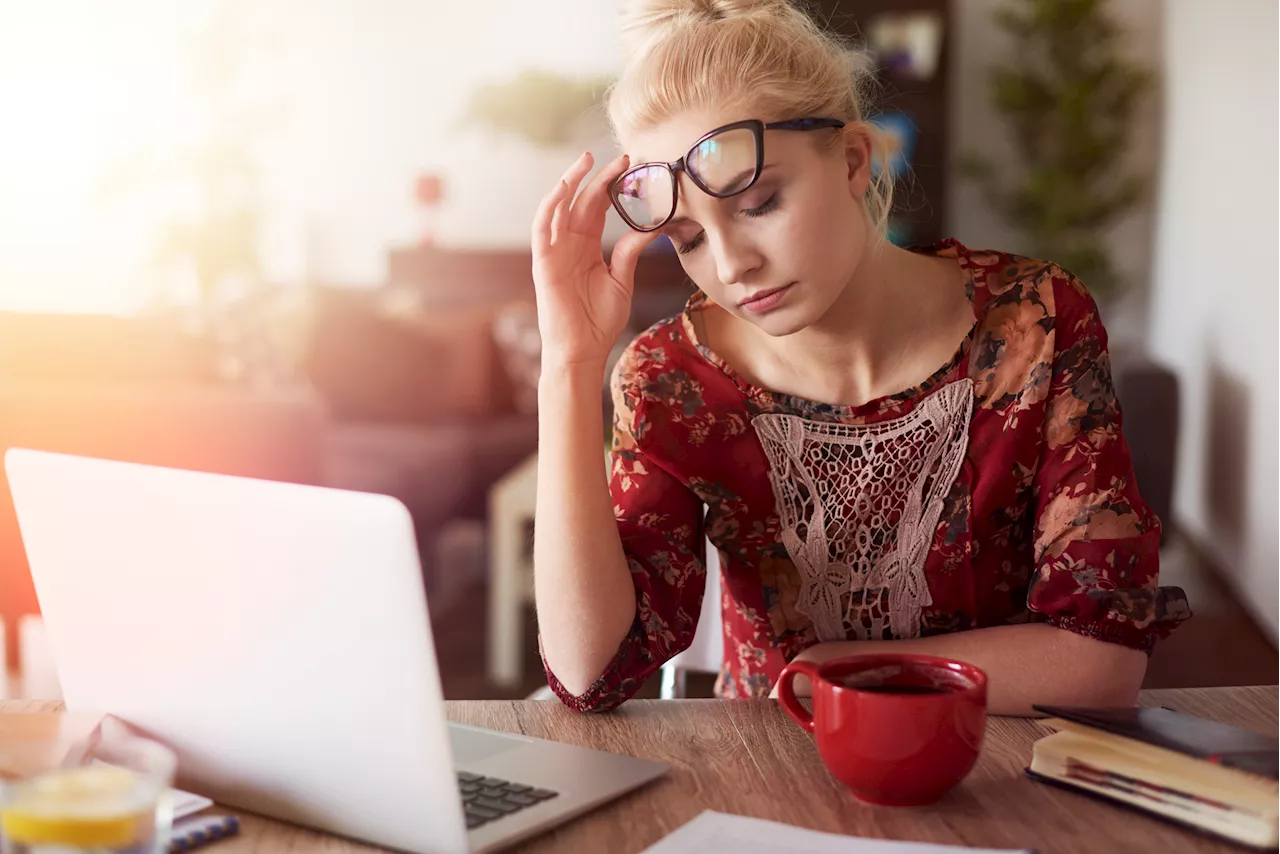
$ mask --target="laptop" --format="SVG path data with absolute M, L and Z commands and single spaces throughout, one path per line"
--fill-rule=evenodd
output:
M 446 716 L 413 525 L 406 507 L 391 497 L 11 448 L 4 462 L 67 710 L 114 714 L 174 747 L 179 759 L 178 786 L 226 805 L 415 854 L 456 854 L 496 850 L 551 828 L 659 777 L 669 769 L 663 764 L 563 744 L 450 724 Z

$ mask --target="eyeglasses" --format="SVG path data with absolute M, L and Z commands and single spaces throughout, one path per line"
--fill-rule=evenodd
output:
M 806 131 L 845 127 L 845 122 L 832 118 L 802 118 L 769 123 L 758 120 L 745 120 L 718 128 L 701 137 L 679 160 L 669 163 L 659 162 L 639 164 L 624 172 L 610 187 L 610 198 L 614 207 L 629 226 L 637 231 L 648 232 L 659 229 L 673 218 L 678 202 L 677 171 L 684 171 L 699 189 L 715 198 L 727 198 L 748 190 L 759 178 L 764 163 L 764 130 Z

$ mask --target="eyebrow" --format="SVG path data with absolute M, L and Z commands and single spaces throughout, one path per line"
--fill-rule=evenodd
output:
M 689 221 L 688 216 L 673 216 L 663 227 L 665 227 Z M 767 164 L 760 169 L 760 176 L 763 177 L 765 172 L 775 167 L 778 164 Z M 749 177 L 754 169 L 744 171 L 734 178 L 735 181 L 742 179 L 744 176 Z

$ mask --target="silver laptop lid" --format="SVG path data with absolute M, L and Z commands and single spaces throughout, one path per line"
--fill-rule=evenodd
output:
M 116 713 L 174 746 L 179 756 L 179 784 L 226 804 L 418 854 L 460 854 L 468 849 L 412 522 L 403 504 L 384 496 L 215 475 L 15 449 L 4 459 L 17 515 L 68 710 Z

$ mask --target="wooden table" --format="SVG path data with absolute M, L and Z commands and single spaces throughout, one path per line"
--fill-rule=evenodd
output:
M 548 852 L 638 852 L 707 809 L 781 821 L 800 826 L 851 835 L 1013 849 L 1035 849 L 1044 854 L 1151 851 L 1167 854 L 1240 850 L 1150 818 L 1028 780 L 1021 773 L 1030 759 L 1032 742 L 1050 731 L 1035 720 L 991 718 L 981 758 L 970 776 L 938 804 L 921 808 L 877 808 L 858 803 L 825 771 L 810 740 L 772 701 L 631 701 L 611 715 L 579 716 L 554 701 L 488 701 L 448 703 L 452 721 L 620 752 L 669 763 L 673 769 L 666 778 L 516 849 L 533 854 Z M 1143 692 L 1139 704 L 1163 706 L 1271 734 L 1277 731 L 1277 687 L 1242 687 Z M 349 854 L 382 850 L 251 815 L 244 816 L 242 836 L 210 848 L 211 854 L 255 852 L 306 852 Z M 57 710 L 57 703 L 0 702 L 0 712 Z

